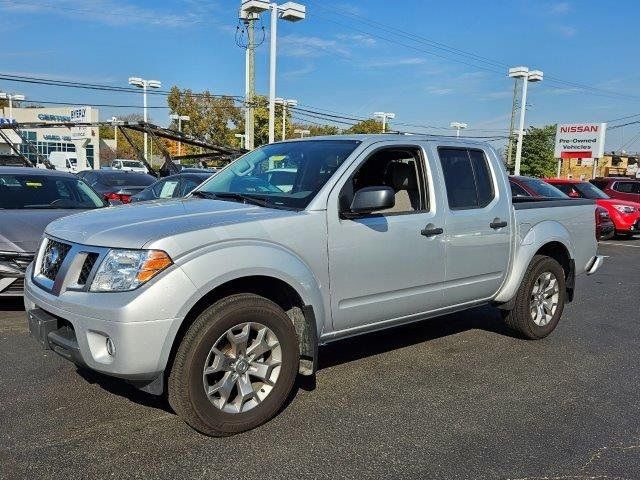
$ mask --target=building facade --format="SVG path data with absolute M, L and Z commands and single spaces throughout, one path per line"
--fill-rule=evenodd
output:
M 581 159 L 575 158 L 562 160 L 562 164 L 560 177 L 584 180 L 589 180 L 595 177 L 616 176 L 624 176 L 640 178 L 640 154 L 612 154 L 605 154 L 603 158 L 596 160 L 594 169 L 594 159 Z
M 20 128 L 21 139 L 15 137 L 12 131 L 4 130 L 11 133 L 11 139 L 15 142 L 21 153 L 34 164 L 38 163 L 38 156 L 47 157 L 52 151 L 75 152 L 79 170 L 99 168 L 100 140 L 98 127 L 76 127 L 70 128 L 62 127 L 36 128 Z M 0 109 L 0 118 L 7 122 L 12 120 L 20 123 L 57 123 L 78 121 L 85 123 L 99 121 L 99 110 L 91 107 L 68 107 L 44 108 L 12 108 L 13 119 L 9 119 L 9 113 L 8 108 Z M 12 153 L 10 146 L 5 143 L 0 138 L 0 154 L 7 154 Z

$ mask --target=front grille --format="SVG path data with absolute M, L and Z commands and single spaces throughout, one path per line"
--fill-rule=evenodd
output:
M 48 239 L 47 244 L 43 252 L 41 262 L 40 273 L 46 278 L 53 281 L 56 277 L 65 258 L 71 247 L 71 245 L 54 240 Z
M 78 278 L 77 285 L 85 285 L 89 276 L 98 257 L 98 253 L 87 253 L 87 256 L 84 262 Z

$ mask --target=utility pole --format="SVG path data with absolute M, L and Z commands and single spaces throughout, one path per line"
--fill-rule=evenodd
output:
M 248 150 L 253 150 L 254 146 L 254 121 L 255 107 L 254 103 L 255 91 L 255 28 L 254 23 L 258 18 L 258 14 L 254 13 L 248 13 L 245 22 L 247 29 L 246 66 L 245 105 L 245 127 L 244 148 Z
M 515 117 L 517 104 L 517 87 L 518 81 L 517 77 L 514 81 L 514 88 L 513 95 L 511 116 L 509 132 L 508 143 L 508 148 L 507 165 L 511 166 L 512 162 L 513 148 L 513 133 L 515 121 Z

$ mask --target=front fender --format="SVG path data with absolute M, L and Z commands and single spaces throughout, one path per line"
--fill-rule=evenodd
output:
M 316 331 L 319 335 L 327 325 L 322 293 L 323 286 L 313 273 L 312 269 L 296 254 L 281 245 L 261 240 L 237 240 L 235 241 L 221 242 L 193 252 L 179 258 L 176 262 L 194 284 L 195 288 L 190 297 L 184 301 L 179 313 L 179 318 L 184 319 L 197 302 L 214 289 L 232 280 L 250 276 L 263 276 L 276 278 L 290 285 L 298 294 L 304 303 L 312 307 L 316 321 Z M 162 356 L 165 364 L 168 359 L 175 337 L 181 325 L 181 320 L 173 325 L 164 346 Z
M 560 222 L 550 220 L 538 223 L 527 231 L 522 238 L 520 234 L 516 236 L 516 243 L 521 242 L 515 246 L 511 270 L 504 283 L 494 300 L 495 302 L 500 303 L 508 302 L 515 296 L 521 284 L 527 269 L 536 252 L 545 245 L 554 242 L 560 243 L 567 249 L 570 259 L 575 259 L 575 249 L 569 232 Z

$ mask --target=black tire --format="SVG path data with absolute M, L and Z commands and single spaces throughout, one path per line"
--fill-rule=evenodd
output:
M 536 255 L 531 261 L 516 295 L 515 305 L 512 310 L 502 312 L 503 318 L 508 328 L 517 334 L 527 339 L 540 339 L 549 335 L 556 327 L 562 315 L 566 299 L 565 273 L 562 267 L 555 259 L 542 255 Z M 536 325 L 531 314 L 531 298 L 535 282 L 544 272 L 550 272 L 556 277 L 559 289 L 557 307 L 549 323 L 543 326 Z
M 177 350 L 168 379 L 168 399 L 172 408 L 185 422 L 198 431 L 208 436 L 227 436 L 252 429 L 266 422 L 276 415 L 286 402 L 294 383 L 298 371 L 299 357 L 299 348 L 294 326 L 288 316 L 279 306 L 267 299 L 253 294 L 236 294 L 220 300 L 200 314 L 187 331 Z M 277 380 L 271 391 L 261 403 L 248 411 L 240 413 L 228 413 L 221 410 L 210 402 L 205 392 L 203 384 L 203 368 L 210 350 L 218 339 L 230 328 L 247 322 L 256 322 L 268 327 L 277 337 L 282 353 L 282 363 Z

